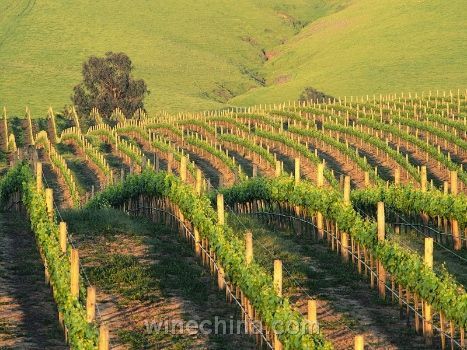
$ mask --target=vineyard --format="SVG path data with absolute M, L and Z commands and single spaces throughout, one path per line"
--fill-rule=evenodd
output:
M 94 125 L 82 127 L 76 114 L 66 120 L 49 109 L 47 120 L 32 119 L 28 111 L 25 118 L 13 121 L 5 110 L 0 124 L 0 237 L 0 348 L 115 349 L 466 349 L 467 318 L 467 171 L 467 92 L 457 90 L 416 94 L 380 95 L 230 108 L 199 113 L 121 115 L 112 125 L 105 124 L 94 109 Z M 175 320 L 198 324 L 216 318 L 225 321 L 228 332 L 150 330 L 151 323 Z M 29 282 L 14 275 L 27 262 L 27 275 L 40 287 L 31 306 L 20 292 Z M 19 246 L 27 254 L 26 262 L 15 250 Z M 241 320 L 241 327 L 233 327 L 233 321 Z

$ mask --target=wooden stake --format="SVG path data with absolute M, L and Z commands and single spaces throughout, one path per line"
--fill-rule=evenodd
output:
M 457 171 L 452 171 L 450 172 L 451 190 L 451 194 L 453 195 L 457 195 L 458 193 L 458 180 Z
M 76 298 L 80 297 L 79 296 L 79 254 L 77 249 L 71 249 L 71 264 L 70 268 L 71 286 L 71 295 Z
M 99 329 L 98 349 L 99 350 L 109 350 L 109 332 L 108 327 L 104 324 L 102 324 Z
M 345 205 L 349 205 L 351 204 L 350 197 L 350 176 L 345 176 L 344 181 L 344 203 Z
M 397 187 L 400 183 L 400 168 L 398 167 L 395 168 L 394 179 L 394 183 Z
M 341 254 L 345 262 L 348 262 L 349 258 L 349 254 L 348 250 L 349 244 L 348 234 L 344 232 L 342 232 L 341 235 Z
M 425 265 L 431 269 L 433 268 L 433 238 L 431 237 L 427 237 L 425 238 L 424 257 L 424 261 Z
M 364 176 L 364 181 L 365 187 L 369 187 L 370 186 L 370 182 L 369 173 L 368 171 L 365 171 Z
M 377 217 L 378 237 L 378 241 L 384 241 L 385 237 L 385 215 L 384 202 L 378 202 L 377 205 Z
M 298 185 L 300 181 L 300 158 L 295 158 L 295 173 L 294 171 L 295 179 L 295 185 Z
M 377 233 L 378 237 L 378 241 L 381 242 L 385 240 L 385 219 L 384 202 L 378 202 L 377 207 L 377 223 L 378 231 Z M 386 293 L 385 282 L 386 284 L 386 273 L 384 267 L 378 259 L 377 267 L 378 277 L 378 288 L 381 298 L 385 299 Z
M 251 231 L 247 231 L 245 235 L 245 242 L 246 248 L 245 252 L 246 258 L 245 257 L 246 263 L 247 265 L 251 264 L 251 263 L 253 259 L 253 242 L 252 233 Z
M 281 165 L 280 161 L 276 160 L 275 175 L 275 177 L 279 177 L 281 174 Z
M 41 162 L 37 162 L 36 167 L 36 188 L 38 191 L 42 190 L 43 186 L 42 176 L 43 176 L 42 164 Z
M 224 199 L 223 194 L 219 193 L 218 195 L 217 193 L 217 206 L 218 220 L 218 224 L 220 225 L 224 225 L 225 221 L 224 206 Z
M 319 328 L 317 320 L 317 305 L 316 300 L 310 299 L 312 300 L 308 300 L 308 310 L 307 317 L 309 328 L 309 332 L 312 333 L 317 333 L 319 332 Z
M 90 285 L 87 289 L 86 307 L 87 321 L 89 323 L 94 321 L 95 319 L 96 298 L 96 292 L 95 287 L 91 286 Z
M 321 212 L 317 212 L 317 217 L 316 215 L 317 221 L 318 239 L 320 240 L 324 239 L 324 223 L 323 216 Z
M 274 280 L 273 278 L 274 284 L 274 288 L 278 296 L 282 296 L 282 261 L 280 260 L 274 260 Z
M 426 166 L 421 166 L 420 171 L 420 185 L 422 193 L 427 191 L 427 170 Z
M 357 350 L 364 350 L 364 339 L 363 335 L 356 335 L 354 341 L 354 349 Z
M 224 270 L 223 268 L 219 266 L 218 270 L 218 274 L 217 278 L 218 288 L 221 290 L 223 290 L 225 286 L 224 275 Z
M 181 182 L 186 182 L 187 176 L 187 160 L 186 156 L 181 156 L 180 161 L 180 179 L 183 181 Z
M 50 188 L 46 188 L 45 192 L 46 198 L 46 202 L 47 212 L 50 220 L 52 220 L 54 216 L 53 199 L 53 190 Z
M 454 250 L 459 251 L 457 250 L 461 250 L 462 246 L 462 243 L 459 230 L 458 220 L 454 219 L 452 219 L 451 222 L 451 227 L 454 244 Z
M 282 345 L 279 339 L 277 334 L 274 331 L 274 350 L 282 350 Z
M 201 239 L 199 231 L 195 226 L 194 230 L 195 250 L 196 255 L 199 256 L 200 256 L 201 250 L 201 245 L 200 247 L 201 241 Z
M 62 254 L 63 253 L 65 253 L 67 248 L 67 224 L 64 222 L 60 222 L 59 225 L 59 242 Z
M 202 170 L 198 169 L 196 171 L 196 185 L 195 189 L 197 194 L 200 195 L 202 190 L 202 176 L 201 171 Z
M 317 187 L 323 187 L 324 185 L 324 164 L 321 163 L 317 165 Z
M 424 301 L 423 303 L 424 309 L 424 326 L 423 328 L 425 337 L 425 341 L 428 346 L 432 344 L 433 331 L 432 324 L 432 312 L 431 305 Z M 431 269 L 433 268 L 433 238 L 429 237 L 425 237 L 424 261 L 425 265 Z

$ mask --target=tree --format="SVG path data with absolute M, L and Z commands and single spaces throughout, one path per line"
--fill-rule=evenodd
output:
M 328 98 L 334 99 L 333 98 L 333 97 L 315 89 L 311 87 L 306 87 L 300 96 L 299 100 L 303 102 L 306 102 L 311 100 L 317 102 L 327 102 Z
M 88 116 L 95 106 L 101 115 L 108 118 L 117 107 L 127 116 L 132 116 L 139 109 L 144 109 L 143 99 L 149 94 L 146 83 L 141 79 L 138 80 L 134 79 L 131 73 L 134 68 L 130 59 L 125 53 L 119 53 L 107 52 L 104 57 L 91 56 L 83 65 L 82 73 L 83 77 L 83 81 L 74 87 L 74 92 L 71 98 L 80 115 Z

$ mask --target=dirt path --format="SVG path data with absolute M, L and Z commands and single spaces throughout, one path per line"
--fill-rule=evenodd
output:
M 92 185 L 94 185 L 96 191 L 101 188 L 106 179 L 105 175 L 89 160 L 87 160 L 82 150 L 72 142 L 63 143 L 57 144 L 57 149 L 66 161 L 67 165 L 72 172 L 82 197 L 85 192 L 91 192 Z
M 406 320 L 401 320 L 398 306 L 380 300 L 376 291 L 369 288 L 369 283 L 361 278 L 350 265 L 343 264 L 340 258 L 328 249 L 324 244 L 312 242 L 310 237 L 298 236 L 290 230 L 278 229 L 268 226 L 249 216 L 231 217 L 230 223 L 241 235 L 246 228 L 253 230 L 255 260 L 272 272 L 273 259 L 282 259 L 284 268 L 284 293 L 304 316 L 307 312 L 307 299 L 316 298 L 318 308 L 317 312 L 320 329 L 338 350 L 352 349 L 355 335 L 362 334 L 369 349 L 399 350 L 418 349 L 434 349 L 425 346 L 423 338 L 416 335 L 414 329 L 406 326 Z
M 51 294 L 51 290 L 45 285 L 43 266 L 38 253 L 33 235 L 28 228 L 28 223 L 24 216 L 14 213 L 0 213 L 0 349 L 67 349 L 63 336 L 58 324 L 56 307 Z
M 111 330 L 111 346 L 113 350 L 122 349 L 255 349 L 254 342 L 250 337 L 243 334 L 209 335 L 186 329 L 182 332 L 167 330 L 147 332 L 147 325 L 163 322 L 194 320 L 198 322 L 209 320 L 214 324 L 216 315 L 220 320 L 236 320 L 240 317 L 235 306 L 225 303 L 225 295 L 217 290 L 216 283 L 209 275 L 208 270 L 199 265 L 194 255 L 193 248 L 172 231 L 161 225 L 156 225 L 144 219 L 132 219 L 118 211 L 111 210 L 98 212 L 79 214 L 64 214 L 80 252 L 81 258 L 90 281 L 97 286 L 97 304 L 102 319 L 108 322 Z

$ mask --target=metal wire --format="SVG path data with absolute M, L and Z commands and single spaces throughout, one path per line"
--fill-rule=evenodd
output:
M 282 265 L 283 269 L 291 280 L 295 287 L 297 287 L 310 299 L 316 300 L 317 298 L 316 296 L 312 296 L 307 292 L 305 287 L 301 285 L 301 283 L 293 277 L 293 274 L 289 271 L 284 263 Z M 245 224 L 241 221 L 239 217 L 232 208 L 228 205 L 225 206 L 234 214 L 235 219 L 247 230 L 248 229 Z M 346 324 L 341 320 L 339 318 L 338 322 L 354 335 L 358 335 L 358 333 L 352 329 Z M 277 258 L 270 251 L 269 249 L 260 243 L 261 248 L 273 259 Z M 304 318 L 306 316 L 298 309 L 296 309 Z M 373 347 L 368 344 L 367 347 L 373 350 Z
M 290 215 L 286 214 L 269 212 L 250 212 L 247 214 L 256 215 L 263 215 L 280 216 L 288 218 L 293 220 L 297 220 L 308 224 L 316 228 L 318 227 L 312 222 L 303 218 Z M 421 313 L 399 296 L 400 295 L 385 283 L 385 288 L 400 300 L 405 305 L 409 308 L 417 315 L 423 320 L 426 320 Z M 368 264 L 351 251 L 351 249 L 347 248 L 347 252 L 353 257 L 354 257 L 359 261 L 373 274 L 377 281 L 379 280 L 378 276 Z M 461 344 L 453 338 L 447 333 L 441 330 L 441 328 L 437 327 L 432 321 L 428 321 L 438 332 L 454 342 L 457 346 L 461 347 Z M 324 230 L 326 233 L 330 234 L 334 237 L 339 244 L 340 242 L 339 238 L 331 232 Z M 342 244 L 341 247 L 342 250 Z
M 404 216 L 400 215 L 394 210 L 387 206 L 384 208 L 397 217 L 403 223 L 397 223 L 397 225 L 409 226 L 418 234 L 425 237 L 432 237 L 428 234 L 419 229 L 417 226 L 420 226 L 420 224 L 414 224 L 406 220 Z M 437 245 L 452 255 L 466 263 L 467 259 L 458 254 L 441 243 L 436 240 L 433 240 L 436 245 Z M 436 234 L 450 236 L 452 237 L 452 234 L 441 232 L 435 229 L 428 225 L 422 225 L 430 230 L 435 232 Z M 354 207 L 357 211 L 368 218 L 371 216 L 366 213 L 358 207 Z M 413 251 L 413 249 L 407 246 L 402 242 L 399 242 L 407 248 Z M 459 237 L 461 241 L 466 241 L 466 239 Z
M 85 281 L 86 281 L 88 286 L 92 286 L 88 277 L 86 273 L 85 268 L 80 259 L 79 258 L 79 262 L 80 272 L 84 277 Z M 53 198 L 53 203 L 55 211 L 57 212 L 59 217 L 62 222 L 64 221 L 57 202 L 56 201 L 54 196 Z M 74 249 L 76 249 L 76 247 L 74 243 L 71 238 L 72 238 L 72 234 L 67 234 L 67 241 L 70 246 Z M 98 305 L 98 303 L 95 304 L 98 316 L 100 320 L 102 319 L 102 315 Z M 43 179 L 47 187 L 49 187 L 49 185 L 45 176 L 46 175 L 43 175 Z
M 212 263 L 219 276 L 219 265 L 209 252 L 209 251 L 204 248 L 200 242 L 196 242 L 196 240 L 193 232 L 186 226 L 184 222 L 180 220 L 177 216 L 170 212 L 166 210 L 160 208 L 154 207 L 140 206 L 138 202 L 137 208 L 132 210 L 126 209 L 127 213 L 138 211 L 142 209 L 146 209 L 158 211 L 167 214 L 176 220 L 182 226 L 185 231 L 200 248 L 202 250 Z M 225 284 L 227 290 L 231 298 L 233 298 L 244 314 L 248 318 L 255 329 L 261 336 L 267 345 L 270 349 L 274 349 L 272 345 L 264 335 L 262 331 L 256 325 L 254 321 L 249 316 L 246 310 L 241 303 L 232 292 L 232 291 L 228 286 L 228 281 L 223 277 L 221 277 Z

